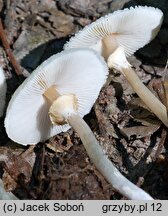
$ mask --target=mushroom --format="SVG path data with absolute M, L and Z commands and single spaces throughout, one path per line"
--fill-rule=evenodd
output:
M 152 40 L 157 34 L 161 26 L 163 17 L 163 13 L 158 9 L 152 7 L 142 6 L 137 7 L 128 9 L 120 10 L 99 19 L 88 26 L 78 33 L 67 42 L 64 47 L 65 50 L 73 48 L 88 47 L 94 49 L 106 59 L 109 68 L 114 68 L 118 70 L 123 73 L 130 84 L 134 90 L 137 94 L 151 110 L 167 127 L 168 123 L 166 108 L 148 88 L 144 85 L 131 67 L 126 58 L 134 53 L 135 51 L 144 46 Z
M 62 106 L 69 105 L 73 100 L 75 110 L 78 105 L 78 114 L 82 117 L 91 111 L 90 110 L 98 96 L 99 92 L 106 80 L 108 69 L 103 59 L 92 50 L 86 49 L 77 49 L 70 51 L 62 52 L 49 58 L 34 71 L 22 84 L 14 93 L 9 103 L 6 114 L 5 123 L 6 130 L 9 137 L 16 142 L 24 145 L 27 144 L 35 144 L 45 140 L 61 132 L 67 131 L 70 127 L 68 124 L 56 125 L 51 124 L 51 121 L 48 114 L 49 109 L 54 100 L 61 94 L 68 101 Z M 50 114 L 51 118 L 52 114 Z
M 65 51 L 51 57 L 47 60 L 32 73 L 15 92 L 8 106 L 5 121 L 6 132 L 10 138 L 19 143 L 24 145 L 28 144 L 35 144 L 70 128 L 70 125 L 76 131 L 81 139 L 86 150 L 92 161 L 97 168 L 112 185 L 116 189 L 125 196 L 131 199 L 152 199 L 152 197 L 125 178 L 114 166 L 108 158 L 104 155 L 103 151 L 91 130 L 82 118 L 85 114 L 89 113 L 90 110 L 98 96 L 100 90 L 106 80 L 108 73 L 108 69 L 103 59 L 97 53 L 92 50 L 86 49 L 74 49 L 69 51 Z
M 6 85 L 6 81 L 3 69 L 0 67 L 0 118 L 3 114 L 5 104 L 6 94 L 7 87 Z

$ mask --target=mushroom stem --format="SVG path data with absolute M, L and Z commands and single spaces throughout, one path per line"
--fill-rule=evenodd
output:
M 43 95 L 46 99 L 48 102 L 48 103 L 52 104 L 54 100 L 56 100 L 60 95 L 60 94 L 56 89 L 55 85 L 53 85 L 47 89 L 44 93 Z
M 77 98 L 72 94 L 63 95 L 58 97 L 52 104 L 49 110 L 49 114 L 51 122 L 58 125 L 69 123 L 72 127 L 78 134 L 81 139 L 86 150 L 89 156 L 96 167 L 102 174 L 106 178 L 108 182 L 112 184 L 114 188 L 120 192 L 123 195 L 130 199 L 139 200 L 152 200 L 152 197 L 132 183 L 121 174 L 114 166 L 108 158 L 104 154 L 102 149 L 96 139 L 93 133 L 89 127 L 81 117 L 77 113 L 78 106 L 77 105 Z M 52 99 L 48 93 L 46 93 L 48 98 L 49 97 L 51 102 Z
M 121 47 L 119 47 L 114 53 L 110 55 L 107 61 L 108 63 L 109 68 L 114 68 L 118 70 L 123 73 L 135 92 L 137 93 L 137 94 L 158 118 L 168 127 L 168 120 L 167 115 L 166 108 L 150 90 L 144 85 L 135 72 L 131 67 L 125 56 L 124 49 Z
M 96 167 L 112 186 L 123 195 L 129 199 L 136 200 L 153 200 L 153 198 L 148 194 L 144 191 L 132 183 L 120 173 L 117 169 L 107 157 L 103 152 L 103 151 L 91 130 L 82 118 L 77 114 L 73 114 L 69 116 L 67 120 L 68 122 L 78 134 L 81 139 L 86 150 L 89 156 Z
M 116 38 L 119 34 L 117 33 L 113 33 L 107 36 L 102 39 L 102 55 L 105 59 L 106 60 L 108 59 L 109 55 L 115 51 L 117 49 L 118 45 Z

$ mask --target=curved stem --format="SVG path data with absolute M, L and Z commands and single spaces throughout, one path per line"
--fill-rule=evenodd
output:
M 109 68 L 114 68 L 118 70 L 124 74 L 129 83 L 133 89 L 142 100 L 159 119 L 168 127 L 168 121 L 167 112 L 166 108 L 152 92 L 144 85 L 135 72 L 131 67 L 131 66 L 127 60 L 125 54 L 124 50 L 122 47 L 118 47 L 109 57 L 107 61 Z
M 96 167 L 106 179 L 109 183 L 111 183 L 113 187 L 126 197 L 133 200 L 152 200 L 152 197 L 149 195 L 144 191 L 132 183 L 119 172 L 108 158 L 104 154 L 102 149 L 96 139 L 93 133 L 85 122 L 79 115 L 75 114 L 73 114 L 68 118 L 68 122 L 78 134 L 79 135 L 88 154 L 92 161 Z
M 133 89 L 142 100 L 161 121 L 168 127 L 168 121 L 166 108 L 152 92 L 144 85 L 137 75 L 133 69 L 129 66 L 128 68 L 122 68 L 121 71 L 126 77 L 128 81 L 132 87 Z

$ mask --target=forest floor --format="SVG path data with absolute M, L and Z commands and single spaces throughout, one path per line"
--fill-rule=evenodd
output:
M 63 1 L 53 0 L 0 0 L 1 20 L 6 33 L 11 48 L 17 60 L 22 67 L 31 72 L 46 59 L 52 55 L 61 51 L 63 46 L 70 36 L 95 20 L 104 15 L 119 9 L 136 5 L 145 4 L 158 7 L 165 13 L 165 16 L 161 30 L 156 38 L 147 46 L 139 51 L 129 59 L 139 77 L 157 96 L 164 104 L 165 96 L 162 85 L 162 81 L 166 70 L 164 70 L 167 61 L 168 45 L 168 12 L 168 6 L 165 0 L 157 1 L 133 1 L 125 0 L 121 1 L 111 0 L 92 0 L 88 1 L 78 0 L 67 0 Z M 90 113 L 84 118 L 91 128 L 103 149 L 105 153 L 120 171 L 134 183 L 141 187 L 156 199 L 168 199 L 168 147 L 167 130 L 163 124 L 147 109 L 128 84 L 123 75 L 116 71 L 111 71 L 110 75 L 97 100 Z M 125 199 L 113 189 L 96 169 L 90 160 L 77 134 L 71 129 L 35 146 L 34 150 L 29 146 L 25 147 L 17 144 L 10 140 L 5 132 L 4 123 L 5 114 L 0 120 L 0 176 L 4 183 L 6 190 L 12 191 L 20 199 L 113 199 L 117 200 L 121 199 Z M 7 84 L 8 86 L 6 108 L 15 89 L 22 83 L 25 78 L 20 75 L 16 75 L 15 71 L 4 49 L 4 45 L 1 41 L 0 54 L 0 63 L 6 72 Z

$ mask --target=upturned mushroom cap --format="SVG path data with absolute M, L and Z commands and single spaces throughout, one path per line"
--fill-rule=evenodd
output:
M 54 85 L 57 91 L 61 94 L 75 94 L 78 101 L 78 114 L 82 117 L 88 113 L 96 100 L 101 89 L 106 80 L 108 73 L 108 69 L 103 59 L 92 50 L 86 49 L 74 49 L 72 50 L 62 52 L 51 57 L 39 66 L 22 84 L 13 95 L 8 107 L 5 122 L 6 131 L 9 137 L 16 142 L 24 145 L 31 144 L 35 144 L 41 141 L 43 141 L 61 132 L 67 131 L 70 127 L 68 124 L 61 126 L 52 125 L 48 113 L 50 105 L 44 97 L 43 94 L 48 88 Z
M 108 57 L 114 50 L 120 46 L 124 48 L 126 56 L 132 55 L 135 51 L 144 46 L 152 40 L 157 34 L 159 30 L 162 23 L 163 15 L 162 11 L 156 8 L 144 6 L 137 6 L 137 7 L 123 10 L 119 10 L 111 14 L 105 16 L 99 19 L 91 24 L 87 26 L 73 37 L 65 44 L 64 48 L 65 50 L 73 48 L 88 47 L 92 48 L 104 56 L 104 57 L 108 58 Z M 105 56 L 104 54 L 106 47 L 108 50 L 108 56 Z
M 0 118 L 3 114 L 4 106 L 5 106 L 6 92 L 7 88 L 6 83 L 6 81 L 3 69 L 0 67 Z

